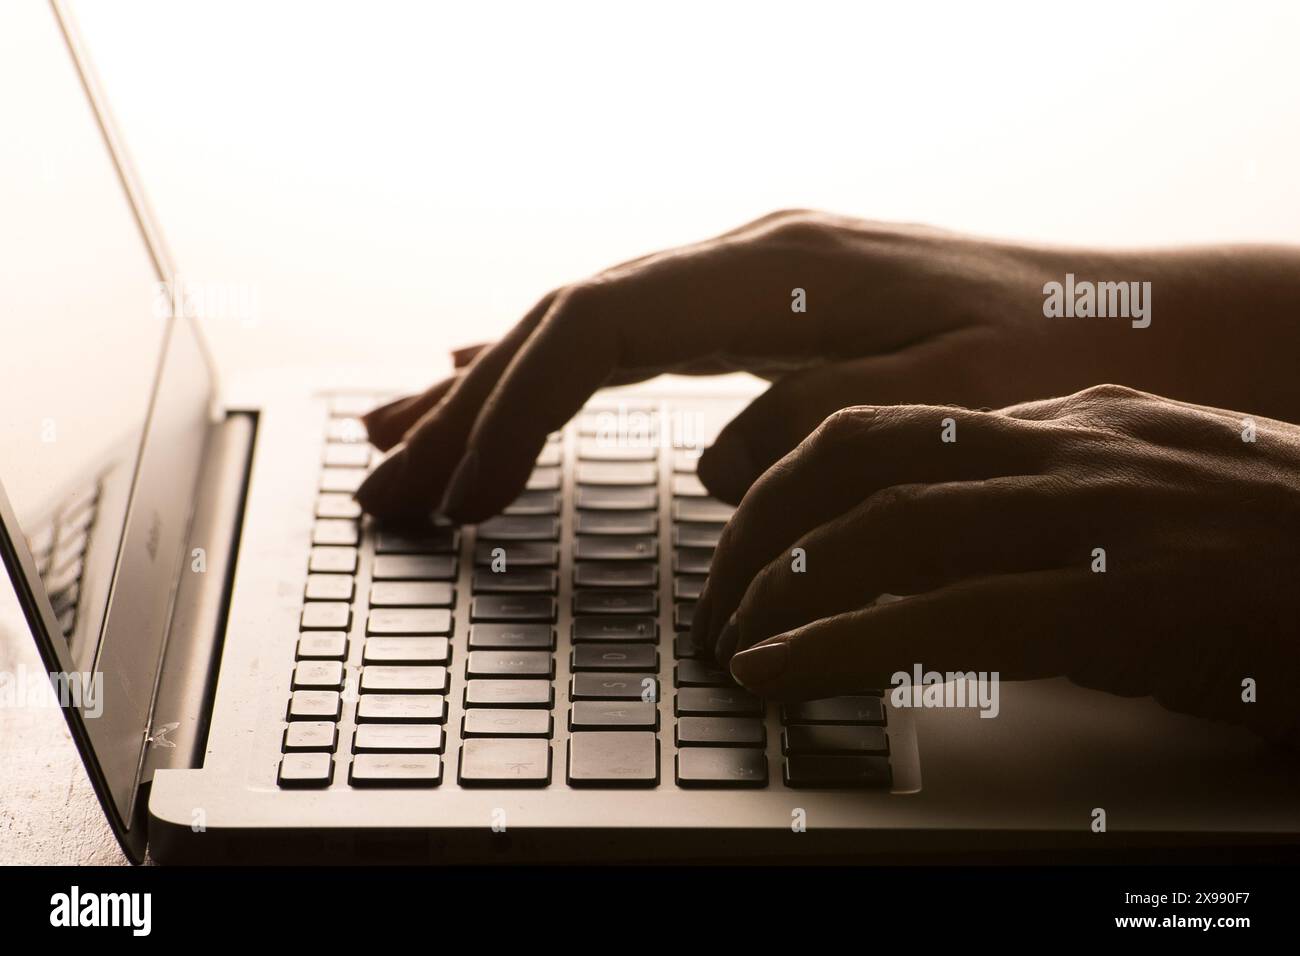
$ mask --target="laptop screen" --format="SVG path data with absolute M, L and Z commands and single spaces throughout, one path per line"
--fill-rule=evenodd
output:
M 193 321 L 177 317 L 160 271 L 165 260 L 155 226 L 131 199 L 140 195 L 100 102 L 94 77 L 78 67 L 53 9 L 40 3 L 15 4 L 0 40 L 0 205 L 0 546 L 28 622 L 49 669 L 96 687 L 93 701 L 87 696 L 60 702 L 119 835 L 129 827 L 176 587 L 185 549 L 210 411 L 213 381 Z
M 42 4 L 21 4 L 9 14 L 19 27 L 0 34 L 0 87 L 11 92 L 0 100 L 0 127 L 7 140 L 0 178 L 0 321 L 3 325 L 0 366 L 0 476 L 68 642 L 75 670 L 91 670 L 144 422 L 167 321 L 161 309 L 151 308 L 160 280 L 53 16 Z

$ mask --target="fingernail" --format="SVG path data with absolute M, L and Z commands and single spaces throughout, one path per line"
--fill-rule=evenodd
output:
M 715 444 L 704 451 L 697 464 L 697 475 L 707 488 L 716 495 L 733 502 L 740 499 L 753 481 L 756 474 L 752 456 L 743 440 L 732 440 L 722 444 Z
M 475 450 L 469 449 L 465 454 L 462 460 L 452 475 L 438 510 L 440 514 L 453 518 L 457 517 L 470 497 L 476 482 L 478 469 L 478 457 Z
M 739 637 L 739 631 L 734 612 L 719 633 L 715 646 L 715 659 L 725 667 L 731 657 Z
M 730 666 L 731 673 L 736 681 L 747 687 L 760 686 L 771 683 L 781 677 L 787 668 L 789 655 L 788 644 L 785 640 L 774 643 L 760 644 L 733 657 Z
M 378 514 L 391 509 L 391 505 L 396 492 L 402 483 L 406 457 L 405 450 L 401 449 L 383 460 L 362 483 L 354 493 L 353 497 L 367 513 Z

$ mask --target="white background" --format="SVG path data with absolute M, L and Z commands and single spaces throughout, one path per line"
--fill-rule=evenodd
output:
M 495 337 L 546 289 L 625 258 L 723 230 L 776 207 L 813 206 L 873 218 L 925 221 L 956 229 L 1069 243 L 1146 244 L 1260 239 L 1300 242 L 1300 3 L 702 3 L 296 3 L 261 0 L 82 0 L 77 13 L 130 147 L 182 268 L 199 280 L 255 285 L 260 322 L 252 329 L 230 321 L 210 330 L 223 367 L 350 361 L 382 369 L 387 363 L 443 365 L 446 345 Z

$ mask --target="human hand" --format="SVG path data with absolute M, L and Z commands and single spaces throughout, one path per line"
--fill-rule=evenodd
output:
M 1065 675 L 1082 685 L 1124 695 L 1150 695 L 1172 710 L 1245 724 L 1272 739 L 1300 748 L 1300 485 L 1300 427 L 1106 385 L 1069 396 L 986 412 L 935 406 L 855 407 L 838 411 L 754 484 L 722 534 L 695 617 L 693 635 L 749 689 L 769 697 L 807 700 L 889 685 L 891 675 L 920 663 L 926 670 L 998 672 L 1011 681 Z M 1243 680 L 1257 682 L 1258 703 L 1243 703 Z M 805 549 L 806 572 L 792 571 L 793 548 Z M 871 606 L 881 594 L 908 596 Z M 954 441 L 942 441 L 947 418 Z
M 835 409 L 856 403 L 945 402 L 978 408 L 1066 392 L 1107 377 L 1124 360 L 1139 366 L 1139 343 L 1112 349 L 1081 345 L 1085 338 L 1114 335 L 1119 326 L 1045 326 L 1041 313 L 1043 279 L 1059 268 L 1049 253 L 921 227 L 867 222 L 817 213 L 778 212 L 706 242 L 647 256 L 547 295 L 502 341 L 478 351 L 469 366 L 417 396 L 378 409 L 365 418 L 371 439 L 382 450 L 402 445 L 365 483 L 356 495 L 367 512 L 383 517 L 426 515 L 434 507 L 461 521 L 480 520 L 497 512 L 520 492 L 547 434 L 563 425 L 599 386 L 631 383 L 665 372 L 705 375 L 746 369 L 776 382 L 726 429 L 699 462 L 700 477 L 722 500 L 738 501 L 753 480 Z M 805 290 L 807 312 L 792 312 L 795 289 Z

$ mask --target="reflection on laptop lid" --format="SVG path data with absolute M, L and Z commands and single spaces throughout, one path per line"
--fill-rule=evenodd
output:
M 52 10 L 25 4 L 10 12 L 14 28 L 0 37 L 0 81 L 7 89 L 40 88 L 40 97 L 7 96 L 0 105 L 0 123 L 13 137 L 0 187 L 0 204 L 10 228 L 0 232 L 0 311 L 4 340 L 0 362 L 0 550 L 41 653 L 66 701 L 65 713 L 104 807 L 130 856 L 142 855 L 144 828 L 132 827 L 141 762 L 212 395 L 211 370 L 191 321 L 157 315 L 156 301 L 171 273 L 167 256 L 127 166 L 65 5 L 55 1 Z

